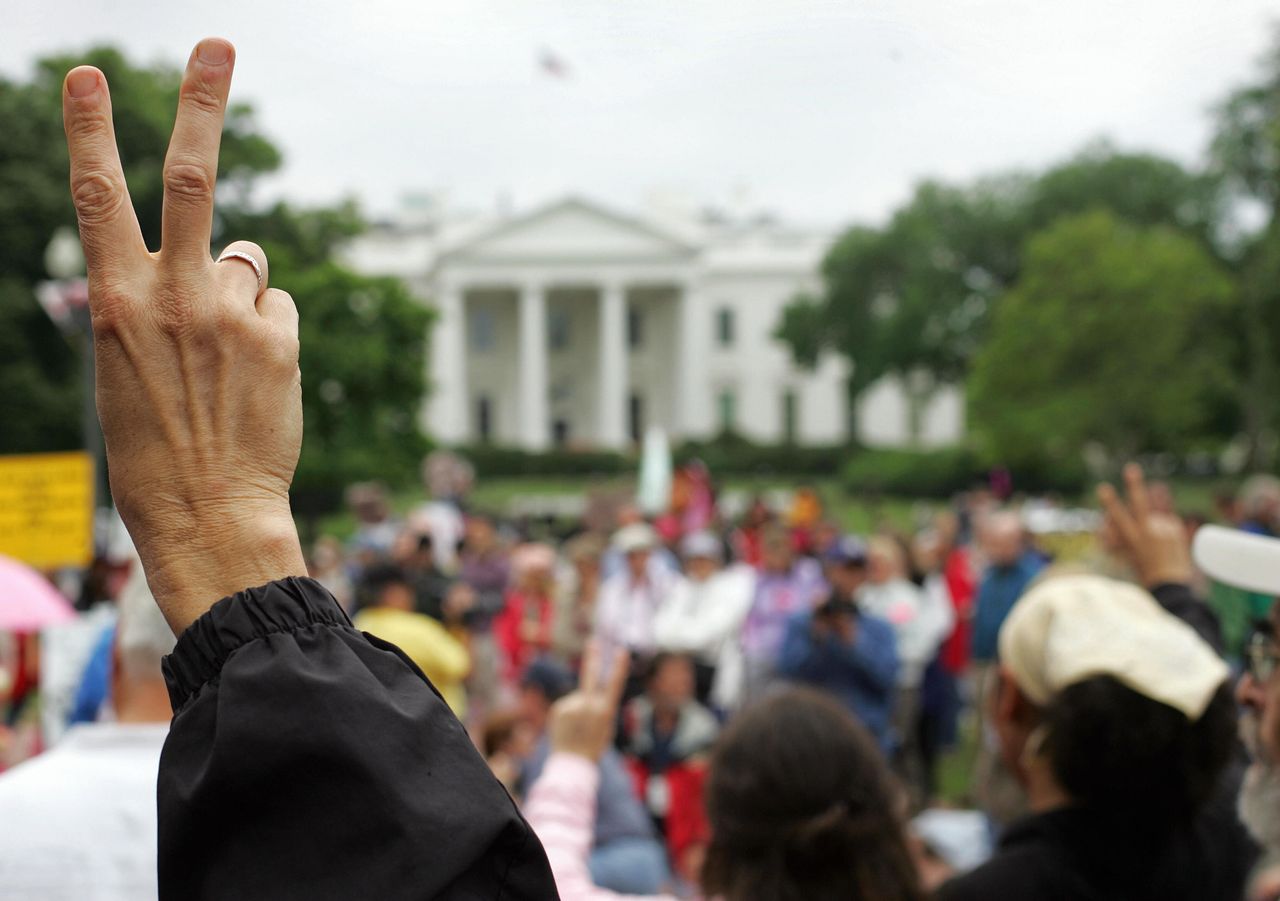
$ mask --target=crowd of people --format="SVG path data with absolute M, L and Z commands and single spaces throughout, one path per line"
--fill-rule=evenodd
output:
M 1028 526 L 1030 502 L 1002 502 L 988 489 L 978 488 L 926 515 L 912 532 L 886 526 L 869 535 L 844 534 L 811 489 L 798 489 L 779 510 L 758 497 L 734 520 L 721 515 L 709 474 L 696 462 L 680 471 L 666 510 L 647 518 L 625 495 L 598 498 L 577 522 L 506 519 L 468 504 L 471 472 L 463 459 L 438 452 L 423 466 L 430 500 L 396 517 L 381 487 L 362 483 L 347 493 L 356 528 L 345 540 L 322 536 L 307 555 L 310 575 L 333 595 L 358 630 L 394 646 L 428 678 L 512 797 L 522 804 L 541 797 L 552 838 L 559 833 L 552 722 L 557 704 L 576 693 L 586 655 L 617 661 L 622 674 L 607 745 L 593 755 L 592 808 L 573 815 L 591 822 L 580 887 L 629 895 L 694 894 L 703 883 L 715 837 L 713 760 L 730 760 L 731 735 L 770 732 L 779 782 L 769 793 L 805 793 L 802 743 L 845 742 L 892 812 L 880 825 L 898 834 L 918 888 L 947 898 L 996 897 L 1011 884 L 1038 898 L 1035 880 L 1063 878 L 1053 857 L 1030 868 L 992 847 L 1044 842 L 1043 827 L 1026 825 L 1037 806 L 1028 755 L 1046 756 L 1045 721 L 1087 714 L 1093 722 L 1055 723 L 1056 752 L 1082 758 L 1065 763 L 1048 756 L 1055 792 L 1115 811 L 1114 823 L 1052 821 L 1049 829 L 1084 835 L 1107 885 L 1169 873 L 1211 898 L 1241 897 L 1257 852 L 1235 815 L 1235 792 L 1250 800 L 1268 780 L 1243 782 L 1242 754 L 1233 753 L 1229 667 L 1245 664 L 1241 698 L 1261 689 L 1272 646 L 1255 630 L 1243 644 L 1224 641 L 1220 625 L 1239 604 L 1258 607 L 1256 594 L 1220 592 L 1215 607 L 1191 597 L 1204 576 L 1183 559 L 1197 518 L 1180 518 L 1162 484 L 1145 489 L 1150 517 L 1178 528 L 1163 538 L 1124 533 L 1118 500 L 1101 520 L 1094 553 L 1066 562 Z M 58 823 L 36 810 L 49 802 L 48 779 L 64 782 L 56 796 L 71 800 L 89 772 L 102 780 L 107 814 L 138 816 L 139 787 L 154 770 L 170 712 L 159 663 L 174 644 L 137 565 L 85 589 L 119 586 L 119 612 L 87 663 L 75 719 L 93 722 L 39 761 L 0 779 L 0 798 L 31 814 L 0 849 L 0 881 L 30 878 L 32 841 L 67 847 L 68 833 L 30 831 L 30 822 Z M 1129 842 L 1121 855 L 1109 843 L 1121 827 L 1153 837 L 1155 824 L 1209 817 L 1214 814 L 1213 873 L 1170 867 L 1168 847 Z M 1280 504 L 1265 506 L 1278 483 L 1263 479 L 1245 484 L 1232 526 L 1257 534 L 1280 532 Z M 146 884 L 155 825 L 121 834 L 98 866 L 125 868 L 127 885 Z M 116 775 L 87 765 L 73 750 L 86 742 L 131 747 Z M 1046 659 L 1054 639 L 1079 666 L 1078 683 L 1048 671 L 1020 680 L 1009 647 L 1027 671 L 1067 665 Z M 1177 724 L 1175 713 L 1192 657 L 1207 676 Z M 1037 601 L 1044 606 L 1031 644 L 1011 633 L 1012 623 Z M 764 808 L 752 812 L 764 843 L 778 813 Z M 1254 802 L 1251 820 L 1275 824 L 1280 811 Z M 940 763 L 949 751 L 952 786 L 940 787 Z M 758 733 L 741 751 L 748 758 L 767 743 Z
M 707 471 L 693 466 L 645 512 L 626 502 L 563 529 L 506 520 L 468 506 L 465 466 L 441 457 L 427 464 L 431 500 L 397 519 L 376 487 L 356 486 L 349 497 L 358 523 L 350 540 L 319 539 L 305 555 L 287 501 L 302 438 L 297 311 L 288 295 L 268 286 L 266 254 L 248 241 L 209 256 L 216 161 L 235 52 L 228 42 L 208 38 L 190 56 L 166 168 L 162 250 L 149 253 L 130 209 L 103 73 L 85 66 L 68 73 L 63 94 L 75 201 L 90 273 L 100 409 L 114 499 L 134 544 L 112 629 L 93 643 L 78 706 L 91 712 L 58 745 L 0 777 L 0 898 L 608 899 L 636 895 L 751 901 L 1026 899 L 1030 901 L 1274 901 L 1280 893 L 1280 485 L 1255 480 L 1219 511 L 1230 532 L 1178 513 L 1170 492 L 1128 466 L 1122 492 L 1103 485 L 1096 552 L 1071 561 L 1029 527 L 1043 508 L 976 490 L 912 531 L 846 535 L 812 490 L 798 490 L 788 510 L 753 503 L 741 517 L 723 517 Z M 968 732 L 977 748 L 966 792 L 976 812 L 945 809 L 938 756 Z M 10 712 L 29 707 L 40 668 L 38 646 L 25 640 L 8 684 Z M 89 579 L 95 597 L 113 596 L 113 578 Z
M 978 492 L 963 510 L 943 514 L 917 535 L 849 536 L 827 517 L 815 492 L 802 488 L 784 511 L 757 499 L 737 523 L 722 519 L 705 469 L 695 463 L 679 471 L 671 500 L 661 515 L 646 518 L 629 499 L 597 505 L 583 521 L 554 524 L 509 522 L 466 505 L 466 464 L 441 453 L 425 467 L 438 497 L 397 520 L 376 485 L 357 485 L 349 494 L 359 527 L 344 549 L 325 537 L 312 550 L 313 574 L 343 602 L 356 627 L 399 646 L 431 679 L 518 798 L 536 778 L 547 757 L 546 720 L 550 705 L 569 692 L 589 641 L 606 654 L 625 651 L 628 673 L 614 749 L 605 757 L 591 870 L 598 884 L 625 893 L 652 893 L 667 885 L 694 885 L 708 838 L 702 802 L 707 759 L 721 729 L 737 712 L 788 684 L 808 685 L 827 693 L 869 730 L 885 758 L 903 775 L 918 808 L 935 800 L 939 752 L 955 743 L 970 656 L 967 625 L 980 607 L 987 628 L 998 628 L 1005 572 L 1034 573 L 1035 551 L 1023 545 L 1021 527 L 989 567 L 982 546 L 968 537 L 990 498 Z M 991 514 L 992 541 L 1011 517 Z

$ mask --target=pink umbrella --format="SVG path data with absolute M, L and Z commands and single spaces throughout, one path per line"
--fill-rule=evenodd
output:
M 0 631 L 23 632 L 35 632 L 45 627 L 69 621 L 76 617 L 74 609 L 64 596 L 34 569 L 14 559 L 0 555 Z

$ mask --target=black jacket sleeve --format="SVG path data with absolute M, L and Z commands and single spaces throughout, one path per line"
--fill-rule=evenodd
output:
M 1151 593 L 1165 610 L 1190 625 L 1219 655 L 1223 654 L 1225 646 L 1218 617 L 1211 607 L 1196 597 L 1190 586 L 1182 583 L 1165 583 L 1151 588 Z
M 164 899 L 556 899 L 557 891 L 540 843 L 470 741 L 464 729 L 425 677 L 397 648 L 356 631 L 327 590 L 311 579 L 288 578 L 223 599 L 184 632 L 164 667 L 175 715 L 161 758 L 158 789 L 160 897 Z

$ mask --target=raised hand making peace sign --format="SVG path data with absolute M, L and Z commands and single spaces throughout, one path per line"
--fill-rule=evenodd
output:
M 578 690 L 557 701 L 551 710 L 549 732 L 553 751 L 576 754 L 597 762 L 610 745 L 614 734 L 617 712 L 629 672 L 629 657 L 625 650 L 614 650 L 606 672 L 605 653 L 599 641 L 591 641 L 586 648 Z
M 1154 509 L 1141 467 L 1131 462 L 1123 470 L 1126 502 L 1110 484 L 1099 486 L 1098 496 L 1119 551 L 1125 556 L 1139 580 L 1146 588 L 1153 588 L 1165 584 L 1189 584 L 1194 574 L 1190 553 L 1190 541 L 1181 519 L 1175 515 Z
M 71 186 L 87 263 L 96 355 L 97 403 L 105 439 L 113 498 L 139 550 L 155 595 L 171 626 L 178 633 L 221 597 L 288 575 L 305 575 L 305 568 L 287 497 L 303 437 L 296 309 L 288 293 L 267 287 L 268 265 L 262 249 L 248 241 L 231 244 L 215 262 L 209 249 L 219 146 L 234 62 L 234 48 L 222 39 L 205 39 L 193 50 L 183 79 L 175 125 L 165 161 L 162 245 L 158 253 L 147 252 L 130 199 L 115 141 L 108 88 L 102 72 L 89 66 L 71 70 L 64 84 L 64 119 L 71 160 Z

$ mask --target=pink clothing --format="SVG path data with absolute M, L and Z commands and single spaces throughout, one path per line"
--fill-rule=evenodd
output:
M 523 813 L 543 845 L 562 901 L 610 901 L 638 898 L 642 896 L 622 895 L 593 885 L 588 867 L 588 858 L 592 845 L 599 775 L 598 766 L 580 755 L 558 752 L 550 756 L 541 775 L 531 788 Z M 646 896 L 652 901 L 676 901 L 674 896 Z

